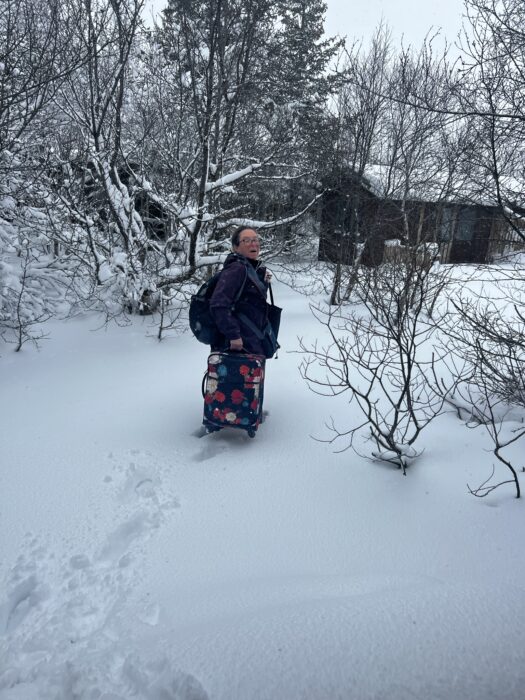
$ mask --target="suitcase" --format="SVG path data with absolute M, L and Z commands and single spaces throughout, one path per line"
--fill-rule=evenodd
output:
M 212 352 L 208 359 L 208 368 L 203 380 L 204 413 L 203 422 L 207 432 L 214 432 L 226 427 L 238 428 L 246 431 L 250 437 L 254 437 L 261 421 L 264 389 L 265 358 L 259 355 L 228 352 Z

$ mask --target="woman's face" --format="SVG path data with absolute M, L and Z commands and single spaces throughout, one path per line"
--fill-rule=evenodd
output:
M 258 258 L 260 251 L 260 244 L 257 233 L 255 230 L 247 228 L 242 231 L 239 238 L 239 245 L 234 247 L 234 251 L 250 259 L 256 260 Z

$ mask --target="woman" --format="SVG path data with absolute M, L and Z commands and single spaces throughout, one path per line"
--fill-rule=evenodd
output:
M 257 329 L 262 332 L 268 322 L 267 313 L 266 294 L 272 274 L 259 262 L 260 242 L 256 231 L 249 227 L 239 227 L 232 236 L 232 252 L 226 259 L 220 277 L 210 300 L 210 312 L 219 330 L 226 339 L 227 348 L 234 351 L 264 355 Z M 258 284 L 247 272 L 247 265 L 253 266 L 258 279 Z M 238 300 L 237 297 L 242 287 L 242 292 Z M 213 350 L 225 350 L 222 348 L 213 348 Z

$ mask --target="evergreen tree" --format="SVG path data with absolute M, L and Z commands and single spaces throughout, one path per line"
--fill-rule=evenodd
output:
M 279 32 L 277 36 L 277 77 L 281 85 L 283 96 L 310 104 L 323 102 L 330 92 L 330 81 L 327 75 L 329 64 L 342 42 L 331 38 L 324 38 L 324 20 L 327 4 L 319 0 L 291 0 L 286 2 L 278 1 L 277 6 L 279 17 Z
M 191 172 L 198 191 L 180 183 L 177 190 L 188 193 L 188 203 L 196 204 L 198 215 L 191 234 L 193 241 L 190 259 L 194 260 L 194 244 L 211 211 L 216 213 L 223 209 L 234 211 L 241 199 L 252 211 L 268 176 L 275 186 L 275 178 L 293 176 L 312 168 L 311 158 L 320 141 L 319 137 L 324 105 L 332 87 L 326 72 L 339 44 L 333 40 L 323 39 L 324 3 L 317 0 L 299 0 L 292 3 L 245 0 L 203 0 L 194 4 L 183 0 L 169 0 L 158 36 L 166 61 L 174 95 L 172 121 L 190 125 L 183 138 L 189 140 L 183 149 L 179 142 L 176 149 L 184 161 L 183 174 Z M 213 186 L 226 176 L 229 180 L 228 188 Z M 243 171 L 242 178 L 232 175 Z

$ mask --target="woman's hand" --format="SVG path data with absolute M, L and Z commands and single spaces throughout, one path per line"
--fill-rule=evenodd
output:
M 234 351 L 242 351 L 243 349 L 243 342 L 242 338 L 240 338 L 236 339 L 230 340 L 230 349 Z
M 272 274 L 268 269 L 265 271 L 265 275 L 264 280 L 266 283 L 270 283 L 272 278 Z

